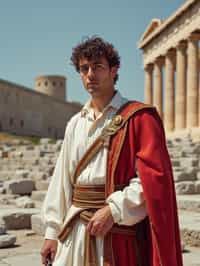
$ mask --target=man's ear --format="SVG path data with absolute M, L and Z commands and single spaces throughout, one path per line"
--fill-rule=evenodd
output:
M 118 66 L 115 66 L 111 67 L 111 74 L 113 78 L 113 80 L 116 76 L 118 71 Z

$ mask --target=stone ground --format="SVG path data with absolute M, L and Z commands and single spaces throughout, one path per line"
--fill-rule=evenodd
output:
M 0 249 L 0 266 L 21 266 L 23 265 L 36 266 L 42 265 L 40 258 L 40 249 L 42 244 L 43 238 L 44 237 L 40 236 L 34 234 L 33 235 L 31 230 L 7 230 L 7 232 L 13 234 L 17 236 L 17 240 L 14 246 L 12 247 Z M 26 234 L 30 233 L 30 235 Z
M 0 266 L 21 266 L 25 265 L 32 266 L 38 266 L 43 264 L 41 264 L 40 255 L 40 249 L 43 241 L 43 237 L 34 234 L 33 235 L 31 230 L 9 230 L 8 233 L 11 233 L 17 236 L 17 241 L 14 247 L 10 248 L 8 248 L 0 249 Z M 197 248 L 193 247 L 185 246 L 185 248 L 183 254 L 184 262 L 184 266 L 200 266 L 200 247 Z M 60 265 L 63 266 L 65 265 Z
M 20 220 L 23 215 L 28 219 L 27 215 L 38 213 L 52 175 L 60 147 L 62 141 L 53 142 L 46 139 L 41 139 L 40 145 L 34 145 L 27 141 L 23 141 L 15 140 L 11 143 L 5 143 L 5 138 L 2 142 L 0 132 L 0 216 L 4 216 L 8 213 L 7 223 L 12 223 L 12 229 L 16 229 L 16 225 L 20 224 L 21 228 L 31 228 L 26 226 L 22 227 L 22 221 Z M 182 235 L 182 240 L 185 245 L 183 256 L 184 258 L 184 266 L 200 266 L 200 143 L 195 143 L 188 137 L 183 140 L 178 138 L 177 139 L 168 141 L 168 146 L 172 161 L 175 180 L 176 191 L 178 195 L 179 217 Z M 5 248 L 0 248 L 0 266 L 21 266 L 25 265 L 34 266 L 41 266 L 40 251 L 44 237 L 35 234 L 30 230 L 6 230 L 17 237 L 17 241 L 13 247 Z M 17 194 L 17 196 L 23 198 L 24 192 L 28 193 L 30 200 L 34 201 L 35 206 L 34 210 L 26 205 L 31 203 L 26 201 L 19 203 L 13 194 Z M 35 219 L 32 228 L 36 230 L 41 229 L 39 220 Z M 33 184 L 35 184 L 35 190 L 33 190 Z M 5 185 L 8 180 L 10 184 Z M 17 215 L 13 214 L 17 211 Z

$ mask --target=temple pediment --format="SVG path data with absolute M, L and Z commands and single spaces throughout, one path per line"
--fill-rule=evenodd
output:
M 139 43 L 142 42 L 153 32 L 162 24 L 162 20 L 154 18 L 155 19 L 152 19 L 150 23 L 147 27 L 145 31 L 140 39 Z

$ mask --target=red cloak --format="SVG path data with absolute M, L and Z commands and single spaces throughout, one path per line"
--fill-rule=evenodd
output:
M 140 107 L 140 110 L 135 113 L 130 117 L 129 122 L 118 131 L 111 139 L 108 155 L 106 191 L 107 196 L 115 191 L 115 185 L 129 184 L 130 179 L 133 178 L 136 167 L 142 183 L 148 216 L 148 222 L 145 221 L 141 222 L 142 234 L 138 236 L 137 243 L 137 253 L 134 245 L 133 237 L 116 234 L 111 235 L 114 262 L 113 266 L 182 266 L 182 260 L 177 210 L 175 191 L 171 164 L 167 150 L 165 136 L 162 122 L 155 109 L 138 102 L 133 102 L 128 104 L 120 114 L 125 117 L 136 107 Z M 138 253 L 140 258 L 138 259 Z

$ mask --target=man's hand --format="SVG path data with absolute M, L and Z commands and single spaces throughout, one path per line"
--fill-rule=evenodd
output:
M 57 240 L 45 239 L 44 243 L 41 250 L 42 262 L 43 265 L 46 265 L 47 263 L 47 257 L 49 256 L 52 261 L 54 260 L 57 250 Z
M 103 237 L 107 234 L 107 233 L 112 227 L 114 223 L 114 222 L 111 211 L 109 206 L 106 206 L 101 209 L 95 212 L 87 226 L 87 228 L 88 232 L 92 235 Z

